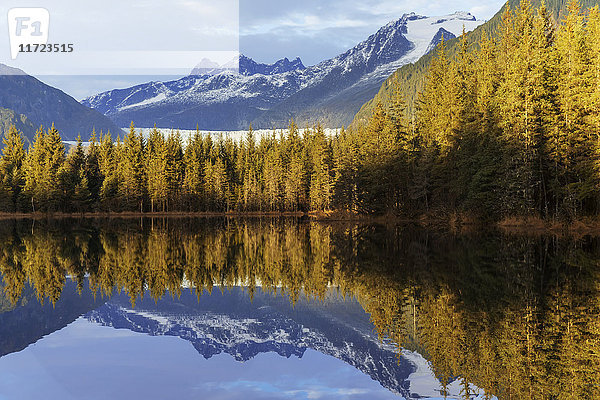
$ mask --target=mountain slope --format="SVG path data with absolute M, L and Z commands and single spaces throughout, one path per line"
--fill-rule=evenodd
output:
M 411 396 L 409 376 L 417 369 L 408 359 L 398 356 L 393 345 L 381 341 L 373 331 L 368 316 L 356 301 L 341 300 L 331 292 L 324 301 L 314 303 L 301 300 L 292 306 L 286 298 L 256 291 L 252 300 L 241 288 L 235 287 L 223 293 L 215 291 L 210 295 L 204 295 L 199 303 L 195 295 L 186 293 L 176 300 L 165 297 L 158 303 L 146 298 L 132 310 L 127 295 L 117 295 L 104 305 L 86 315 L 90 321 L 120 329 L 127 329 L 156 336 L 174 336 L 189 341 L 200 354 L 207 359 L 222 353 L 228 354 L 239 361 L 247 361 L 261 353 L 274 352 L 283 357 L 295 356 L 301 359 L 308 348 L 337 358 L 356 368 L 380 383 L 384 387 L 407 398 Z
M 4 146 L 1 139 L 8 130 L 13 124 L 22 134 L 25 139 L 26 144 L 32 142 L 36 132 L 36 128 L 30 120 L 24 115 L 15 113 L 12 109 L 0 108 L 0 147 Z
M 19 305 L 0 309 L 0 357 L 22 350 L 48 334 L 58 331 L 77 319 L 81 315 L 90 311 L 102 304 L 101 300 L 96 298 L 86 283 L 83 287 L 83 291 L 79 292 L 75 281 L 67 279 L 59 300 L 53 305 L 47 298 L 42 305 L 36 297 L 35 289 L 29 285 L 25 285 Z M 0 293 L 0 303 L 11 304 L 5 297 L 4 289 Z M 0 290 L 5 288 L 0 284 Z
M 72 97 L 57 89 L 45 84 L 20 70 L 0 64 L 0 107 L 12 110 L 19 120 L 21 115 L 26 116 L 29 121 L 23 128 L 27 128 L 26 136 L 31 138 L 29 123 L 36 128 L 41 125 L 50 126 L 53 122 L 65 140 L 74 140 L 79 133 L 84 140 L 88 138 L 94 127 L 98 133 L 101 129 L 105 132 L 109 130 L 114 133 L 119 131 L 116 125 L 102 114 L 79 103 Z
M 463 24 L 468 31 L 483 23 L 470 14 L 461 11 L 450 15 L 438 17 L 424 17 L 414 13 L 406 14 L 399 20 L 389 23 L 365 41 L 343 54 L 323 64 L 333 64 L 331 71 L 321 82 L 304 89 L 262 115 L 258 120 L 257 126 L 283 126 L 292 116 L 302 125 L 318 121 L 328 127 L 338 127 L 351 124 L 352 117 L 366 100 L 372 98 L 386 78 L 401 66 L 419 59 L 431 48 L 431 44 L 441 29 L 445 31 L 462 32 Z
M 417 94 L 422 90 L 424 79 L 427 73 L 430 62 L 435 53 L 431 51 L 412 63 L 404 65 L 386 79 L 373 97 L 364 103 L 354 118 L 353 124 L 363 123 L 371 114 L 377 103 L 388 104 L 391 100 L 392 95 L 397 84 L 399 85 L 407 105 L 407 110 L 410 114 L 414 111 Z M 520 0 L 509 0 L 489 21 L 466 34 L 469 43 L 478 43 L 485 31 L 489 37 L 496 37 L 496 33 L 502 19 L 502 15 L 508 7 L 514 8 L 519 6 Z M 557 21 L 561 19 L 564 14 L 568 0 L 549 0 L 545 2 L 548 9 Z M 451 57 L 455 54 L 457 49 L 458 39 L 453 39 L 446 42 L 447 53 Z M 598 4 L 598 0 L 579 0 L 580 5 L 584 8 L 589 8 Z M 541 0 L 532 0 L 532 5 L 537 8 L 541 4 Z
M 193 75 L 171 82 L 152 82 L 126 89 L 110 91 L 86 98 L 82 103 L 107 115 L 120 126 L 127 126 L 133 120 L 137 126 L 146 127 L 155 125 L 164 128 L 223 130 L 246 129 L 251 122 L 255 128 L 285 127 L 293 116 L 301 126 L 319 121 L 327 127 L 337 127 L 350 123 L 356 112 L 364 102 L 373 97 L 384 80 L 402 65 L 415 61 L 427 52 L 440 29 L 457 35 L 464 27 L 469 31 L 482 23 L 467 13 L 458 12 L 447 16 L 429 18 L 412 13 L 388 24 L 355 47 L 336 57 L 307 68 L 297 59 L 291 62 L 285 59 L 270 66 L 256 63 L 242 55 L 240 59 L 240 74 L 225 70 L 217 74 Z

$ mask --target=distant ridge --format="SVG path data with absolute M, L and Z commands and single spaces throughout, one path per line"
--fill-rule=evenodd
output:
M 82 105 L 73 98 L 60 90 L 45 84 L 37 79 L 28 75 L 22 70 L 5 65 L 0 63 L 0 107 L 13 112 L 4 111 L 2 122 L 4 126 L 10 118 L 14 122 L 20 121 L 20 127 L 27 138 L 31 139 L 35 131 L 40 125 L 49 126 L 53 123 L 60 132 L 62 137 L 67 140 L 75 140 L 79 134 L 86 141 L 94 128 L 99 134 L 101 130 L 105 132 L 110 131 L 116 135 L 121 130 L 109 119 L 98 112 Z
M 239 57 L 239 73 L 235 73 L 228 65 L 219 65 L 208 60 L 202 60 L 192 75 L 170 82 L 151 82 L 124 89 L 116 89 L 86 98 L 82 103 L 103 113 L 120 126 L 128 126 L 132 120 L 136 126 L 181 129 L 223 130 L 227 131 L 247 129 L 250 124 L 259 129 L 284 128 L 292 117 L 301 127 L 319 122 L 325 127 L 334 128 L 349 124 L 361 106 L 375 95 L 386 78 L 404 64 L 416 61 L 428 51 L 440 30 L 458 35 L 464 28 L 471 30 L 483 23 L 467 12 L 457 12 L 446 16 L 429 17 L 409 13 L 387 24 L 363 41 L 340 55 L 313 66 L 305 67 L 299 58 L 292 60 L 284 58 L 273 64 L 258 63 L 246 56 Z

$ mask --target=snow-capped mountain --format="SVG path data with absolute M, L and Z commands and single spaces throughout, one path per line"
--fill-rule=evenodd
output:
M 348 299 L 344 301 L 330 295 L 324 302 L 315 304 L 301 300 L 293 306 L 283 297 L 257 292 L 252 301 L 242 289 L 236 288 L 223 294 L 217 291 L 201 296 L 199 303 L 195 295 L 183 296 L 177 300 L 171 300 L 165 297 L 157 304 L 151 299 L 143 301 L 133 309 L 129 306 L 129 298 L 124 295 L 115 296 L 106 304 L 86 315 L 90 321 L 120 329 L 127 329 L 156 336 L 166 335 L 179 337 L 190 342 L 203 357 L 208 358 L 221 353 L 229 354 L 239 361 L 246 361 L 261 353 L 274 352 L 283 357 L 302 357 L 308 348 L 337 358 L 356 368 L 380 383 L 384 387 L 407 398 L 411 396 L 409 376 L 418 369 L 409 359 L 398 358 L 394 345 L 379 341 L 370 324 L 368 317 L 357 302 Z
M 291 61 L 287 57 L 270 64 L 258 63 L 242 54 L 237 57 L 222 65 L 205 58 L 193 69 L 190 75 L 195 75 L 199 76 L 206 75 L 216 75 L 222 72 L 237 72 L 242 75 L 247 76 L 258 74 L 265 75 L 272 75 L 284 73 L 296 70 L 301 70 L 306 68 L 299 57 Z
M 154 336 L 174 336 L 190 342 L 198 353 L 208 359 L 220 353 L 228 354 L 238 361 L 246 361 L 261 353 L 273 352 L 283 357 L 302 357 L 308 348 L 341 360 L 366 374 L 389 390 L 406 398 L 430 398 L 439 396 L 441 387 L 428 362 L 416 352 L 404 351 L 399 357 L 395 345 L 379 339 L 367 315 L 356 300 L 338 297 L 334 290 L 330 291 L 323 301 L 317 300 L 308 301 L 302 298 L 293 305 L 283 296 L 270 294 L 257 290 L 251 300 L 246 291 L 237 286 L 223 293 L 215 289 L 212 294 L 204 293 L 198 300 L 195 294 L 184 292 L 178 300 L 165 296 L 157 303 L 150 299 L 144 299 L 132 309 L 128 295 L 122 294 L 115 295 L 105 304 L 85 316 L 89 321 L 120 329 L 125 329 Z M 459 381 L 453 381 L 448 388 L 448 399 L 462 398 Z M 472 393 L 482 393 L 477 387 L 471 385 Z
M 196 74 L 207 70 L 200 68 L 194 74 L 171 82 L 152 82 L 125 89 L 113 90 L 83 99 L 84 104 L 101 112 L 113 119 L 119 125 L 127 127 L 132 120 L 139 127 L 157 126 L 167 128 L 221 130 L 246 129 L 251 122 L 255 128 L 284 127 L 292 116 L 302 125 L 320 122 L 327 127 L 336 127 L 349 124 L 359 107 L 375 94 L 384 80 L 402 65 L 415 61 L 432 49 L 443 35 L 445 39 L 459 35 L 465 27 L 468 32 L 482 23 L 469 13 L 458 12 L 439 17 L 426 17 L 411 13 L 387 24 L 361 43 L 336 57 L 306 68 L 298 58 L 292 61 L 284 59 L 272 65 L 260 64 L 244 56 L 240 56 L 238 73 L 227 68 L 215 74 Z
M 286 57 L 272 64 L 257 63 L 250 58 L 240 54 L 239 61 L 239 73 L 248 76 L 257 74 L 266 75 L 274 75 L 299 70 L 303 70 L 306 68 L 299 57 L 298 57 L 291 61 Z

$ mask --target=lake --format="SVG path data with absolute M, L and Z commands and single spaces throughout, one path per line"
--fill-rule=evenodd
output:
M 497 231 L 454 233 L 417 227 L 360 223 L 327 223 L 295 218 L 172 218 L 0 220 L 0 399 L 164 399 L 171 398 L 250 399 L 397 399 L 401 398 L 502 399 L 600 399 L 600 241 L 596 238 L 502 233 Z

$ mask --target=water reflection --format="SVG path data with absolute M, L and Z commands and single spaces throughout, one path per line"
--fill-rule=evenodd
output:
M 476 387 L 502 399 L 600 398 L 600 253 L 597 239 L 489 234 L 454 235 L 411 228 L 370 225 L 336 225 L 283 220 L 170 219 L 154 220 L 15 222 L 2 224 L 0 265 L 5 293 L 0 302 L 0 354 L 16 351 L 82 315 L 102 325 L 155 335 L 177 336 L 190 342 L 204 358 L 224 353 L 243 361 L 268 351 L 287 356 L 301 356 L 308 348 L 337 357 L 367 374 L 389 390 L 407 397 L 425 395 L 415 379 L 418 353 L 426 357 L 443 390 L 469 398 Z M 378 343 L 376 336 L 391 342 Z M 371 317 L 369 323 L 361 309 Z

